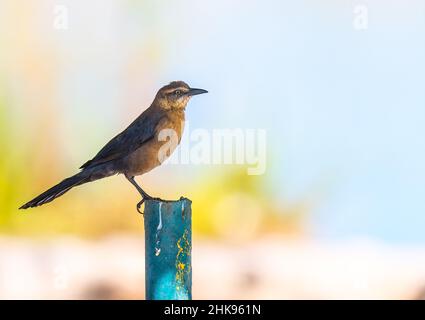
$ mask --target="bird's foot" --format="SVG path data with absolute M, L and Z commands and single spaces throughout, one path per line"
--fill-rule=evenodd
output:
M 141 198 L 143 199 L 137 203 L 136 208 L 139 213 L 143 215 L 144 215 L 144 212 L 140 211 L 142 210 L 140 209 L 145 200 L 145 198 Z
M 150 196 L 146 194 L 142 199 L 142 200 L 138 202 L 136 207 L 138 212 L 143 215 L 145 213 L 141 211 L 141 207 L 143 203 L 147 200 L 160 200 L 158 201 L 162 200 L 159 198 Z

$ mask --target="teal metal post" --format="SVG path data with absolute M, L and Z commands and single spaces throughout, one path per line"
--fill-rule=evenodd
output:
M 145 203 L 144 216 L 145 238 L 145 269 L 146 299 L 151 300 L 192 300 L 192 278 L 191 255 L 192 242 L 191 215 L 191 200 L 182 197 L 177 201 L 153 200 L 147 200 Z

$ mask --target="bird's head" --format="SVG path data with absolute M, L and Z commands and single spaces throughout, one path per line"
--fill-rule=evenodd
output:
M 188 102 L 192 96 L 209 92 L 203 89 L 191 88 L 183 81 L 174 81 L 169 84 L 161 88 L 158 92 L 155 98 L 155 103 L 162 108 L 168 110 L 184 110 Z

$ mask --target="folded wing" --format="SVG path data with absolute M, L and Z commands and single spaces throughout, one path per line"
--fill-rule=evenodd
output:
M 143 113 L 122 132 L 109 141 L 96 155 L 94 158 L 88 161 L 81 166 L 80 169 L 84 169 L 98 165 L 110 161 L 119 159 L 124 157 L 131 153 L 140 147 L 141 145 L 155 136 L 155 129 L 159 122 L 165 115 L 161 112 L 156 111 L 148 109 Z

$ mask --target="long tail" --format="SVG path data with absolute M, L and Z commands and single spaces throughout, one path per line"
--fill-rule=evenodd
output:
M 74 187 L 90 181 L 92 181 L 90 175 L 83 171 L 79 173 L 64 180 L 41 194 L 32 200 L 25 204 L 18 209 L 25 209 L 40 206 L 44 204 L 48 203 L 61 196 Z

